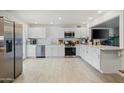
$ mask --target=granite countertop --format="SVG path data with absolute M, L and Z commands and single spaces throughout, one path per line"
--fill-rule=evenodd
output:
M 123 50 L 123 48 L 118 47 L 114 46 L 110 46 L 100 45 L 94 46 L 96 45 L 82 45 L 88 47 L 97 48 L 103 50 Z
M 123 50 L 123 48 L 111 46 L 101 46 L 100 49 L 103 50 Z

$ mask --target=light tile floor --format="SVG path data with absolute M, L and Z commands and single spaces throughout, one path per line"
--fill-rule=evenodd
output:
M 114 82 L 124 82 L 124 78 L 123 78 L 116 74 L 102 74 L 96 70 L 87 63 L 81 59 L 79 58 L 43 58 L 39 59 L 27 59 L 24 61 L 23 68 L 23 74 L 18 77 L 14 82 L 15 83 L 86 83 L 98 83 L 107 82 L 105 83 Z

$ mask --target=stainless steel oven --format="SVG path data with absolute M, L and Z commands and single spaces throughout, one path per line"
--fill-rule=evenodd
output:
M 68 56 L 66 57 L 71 57 L 76 56 L 76 47 L 74 46 L 70 46 L 68 47 L 69 46 L 65 47 L 65 57 Z

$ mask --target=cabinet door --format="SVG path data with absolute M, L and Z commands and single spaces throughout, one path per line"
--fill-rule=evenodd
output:
M 53 46 L 51 50 L 52 51 L 51 56 L 55 57 L 58 56 L 58 47 L 57 46 Z
M 100 71 L 100 50 L 98 49 L 94 49 L 93 54 L 93 60 L 92 58 L 93 62 L 93 65 L 96 69 Z
M 80 46 L 80 54 L 81 58 L 85 60 L 87 62 L 92 66 L 95 68 L 100 71 L 100 49 L 87 47 L 83 46 Z
M 28 37 L 31 38 L 36 38 L 36 34 L 34 33 L 36 33 L 34 28 L 32 28 L 30 27 L 28 31 Z
M 36 46 L 34 45 L 28 45 L 27 48 L 27 56 L 30 57 L 36 57 Z
M 79 54 L 81 58 L 85 60 L 85 47 L 81 45 L 80 47 Z
M 63 57 L 64 55 L 64 46 L 58 46 L 58 56 Z
M 80 33 L 81 29 L 80 28 L 76 28 L 75 31 L 75 38 L 80 38 Z
M 90 58 L 89 53 L 89 48 L 85 48 L 85 59 L 88 63 L 89 61 L 89 56 Z
M 82 27 L 80 31 L 80 38 L 84 38 L 87 37 L 86 32 L 87 31 L 85 27 Z
M 46 29 L 43 27 L 36 27 L 38 28 L 34 28 L 36 29 L 34 30 L 36 38 L 46 38 Z
M 79 55 L 81 58 L 81 45 L 79 48 Z
M 87 48 L 88 53 L 87 51 L 86 54 L 86 61 L 95 68 L 100 71 L 100 49 L 92 48 Z
M 45 53 L 46 57 L 50 57 L 51 55 L 51 47 L 47 46 L 46 45 Z
M 86 48 L 82 46 L 82 54 L 81 54 L 83 59 L 86 60 L 85 56 L 86 54 Z
M 79 56 L 80 54 L 80 46 L 78 44 L 76 47 L 76 56 Z
M 53 27 L 48 27 L 46 28 L 47 30 L 46 34 L 47 32 L 47 38 L 64 38 L 64 33 L 63 28 L 55 26 L 51 26 Z
M 83 48 L 84 47 L 80 46 L 80 56 L 83 60 Z
M 72 32 L 70 31 L 74 32 L 75 30 L 75 28 L 74 27 L 70 28 L 72 27 L 68 28 L 64 28 L 64 32 Z
M 57 32 L 58 34 L 57 38 L 64 38 L 64 29 L 60 27 L 59 27 Z
M 37 34 L 39 38 L 46 38 L 46 28 L 44 27 L 42 28 L 40 28 L 42 29 L 38 31 Z M 41 34 L 38 34 L 39 33 Z
M 28 36 L 30 38 L 46 38 L 46 31 L 45 27 L 29 27 Z

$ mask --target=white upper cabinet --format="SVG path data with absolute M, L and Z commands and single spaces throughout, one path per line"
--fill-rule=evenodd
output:
M 87 37 L 87 31 L 86 27 L 82 27 L 81 29 L 80 27 L 80 38 L 84 38 Z
M 65 33 L 66 32 L 75 32 L 76 29 L 73 27 L 69 27 L 71 28 L 65 28 L 63 29 Z
M 64 33 L 63 28 L 59 28 L 58 37 L 59 38 L 64 38 Z
M 86 36 L 86 28 L 84 27 L 78 28 L 74 27 L 70 28 L 65 28 L 57 26 L 50 26 L 44 27 L 40 26 L 36 26 L 32 25 L 34 26 L 29 26 L 28 34 L 28 38 L 52 38 L 50 39 L 55 38 L 64 38 L 64 32 L 74 32 L 75 34 L 75 38 L 85 38 Z
M 64 33 L 63 28 L 55 26 L 50 26 L 52 27 L 47 27 L 47 38 L 64 38 Z
M 81 28 L 75 28 L 75 38 L 80 38 L 80 36 Z
M 87 37 L 86 32 L 86 28 L 84 27 L 80 27 L 82 28 L 76 28 L 75 31 L 75 38 L 83 38 Z
M 30 38 L 46 38 L 46 28 L 45 27 L 37 26 L 31 26 L 29 27 L 28 36 Z

